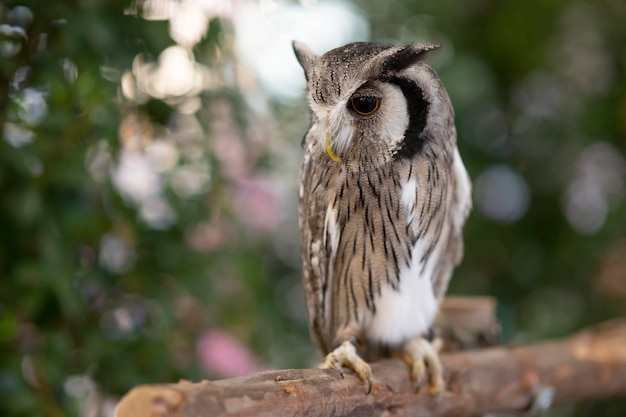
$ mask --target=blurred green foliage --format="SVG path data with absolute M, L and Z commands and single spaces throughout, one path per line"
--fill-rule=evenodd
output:
M 249 368 L 307 366 L 316 362 L 308 339 L 299 280 L 295 204 L 299 141 L 307 125 L 304 102 L 290 103 L 264 96 L 259 107 L 259 90 L 246 84 L 235 52 L 233 24 L 224 11 L 211 19 L 204 37 L 187 45 L 195 54 L 195 73 L 207 79 L 203 88 L 178 94 L 142 84 L 140 74 L 175 44 L 166 20 L 146 20 L 140 3 L 117 0 L 45 2 L 35 0 L 0 3 L 0 125 L 0 220 L 0 415 L 15 416 L 110 415 L 115 398 L 137 384 L 225 376 L 201 351 L 219 349 L 202 343 L 208 334 L 233 336 L 220 339 L 249 359 Z M 626 313 L 626 206 L 624 202 L 626 137 L 626 7 L 619 1 L 596 2 L 540 1 L 415 2 L 355 0 L 368 18 L 374 40 L 439 42 L 445 47 L 432 61 L 448 89 L 456 109 L 460 151 L 475 183 L 477 206 L 466 228 L 466 255 L 452 282 L 451 292 L 497 296 L 506 341 L 523 342 L 565 335 L 585 326 Z M 553 416 L 624 416 L 626 404 L 620 399 L 554 409 Z M 153 181 L 152 193 L 139 198 L 131 193 L 134 180 Z M 159 170 L 140 171 L 146 154 Z M 491 206 L 510 205 L 510 211 L 490 211 Z

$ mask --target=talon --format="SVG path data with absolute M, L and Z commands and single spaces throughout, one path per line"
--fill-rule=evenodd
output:
M 425 372 L 425 368 L 424 361 L 420 358 L 418 359 L 414 359 L 412 366 L 411 379 L 415 381 L 415 385 L 416 391 L 419 387 L 423 379 Z
M 433 397 L 439 402 L 443 394 L 444 389 L 443 382 L 444 381 L 435 381 L 430 384 L 428 391 L 430 395 Z
M 410 373 L 411 379 L 415 381 L 415 389 L 417 392 L 425 374 L 427 371 L 430 381 L 428 391 L 433 400 L 432 402 L 433 406 L 439 405 L 445 389 L 445 383 L 443 379 L 443 370 L 437 351 L 433 345 L 425 339 L 418 337 L 407 342 L 402 348 L 402 352 L 401 356 L 410 366 L 411 371 Z
M 343 380 L 345 377 L 345 372 L 341 364 L 340 360 L 334 352 L 332 352 L 326 356 L 324 363 L 321 366 L 321 368 L 326 369 L 333 369 L 337 370 L 342 378 Z
M 443 390 L 441 386 L 437 388 L 433 386 L 432 385 L 429 389 L 429 394 L 431 398 L 430 404 L 431 408 L 435 408 L 442 402 L 443 394 Z
M 332 352 L 327 355 L 321 367 L 325 369 L 336 369 L 340 374 L 342 378 L 345 378 L 344 366 L 347 366 L 355 371 L 363 381 L 367 382 L 367 393 L 369 394 L 372 389 L 372 375 L 370 366 L 360 357 L 359 357 L 353 344 L 349 341 L 345 341 Z
M 443 396 L 443 393 L 445 389 L 445 384 L 441 375 L 441 374 L 431 376 L 431 383 L 428 392 L 433 398 L 436 404 L 440 402 Z
M 368 364 L 367 367 L 364 371 L 364 375 L 359 374 L 363 380 L 364 379 L 367 383 L 367 389 L 366 394 L 368 395 L 372 392 L 373 384 L 371 369 Z

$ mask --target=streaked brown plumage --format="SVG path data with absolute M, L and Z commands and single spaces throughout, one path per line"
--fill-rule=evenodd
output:
M 311 126 L 303 140 L 304 160 L 300 175 L 299 206 L 304 284 L 311 335 L 318 349 L 326 357 L 325 366 L 341 369 L 342 364 L 352 367 L 365 379 L 370 379 L 369 368 L 351 349 L 354 344 L 365 358 L 374 359 L 384 351 L 408 356 L 415 377 L 419 377 L 425 361 L 429 367 L 434 394 L 443 390 L 439 360 L 430 345 L 421 337 L 428 331 L 447 288 L 451 273 L 463 255 L 462 228 L 470 209 L 470 182 L 457 150 L 453 111 L 447 93 L 433 70 L 422 61 L 426 53 L 436 47 L 430 44 L 394 45 L 378 43 L 353 43 L 318 56 L 302 44 L 294 43 L 294 49 L 307 77 L 307 96 L 311 111 Z

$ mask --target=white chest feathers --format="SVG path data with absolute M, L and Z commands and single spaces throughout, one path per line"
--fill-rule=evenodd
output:
M 434 260 L 437 256 L 431 256 L 425 266 L 420 260 L 427 243 L 423 240 L 418 240 L 412 251 L 412 260 L 410 266 L 400 271 L 400 284 L 398 290 L 394 290 L 391 286 L 386 285 L 382 288 L 380 296 L 376 299 L 376 314 L 369 313 L 366 318 L 364 328 L 369 340 L 390 345 L 397 345 L 410 338 L 425 333 L 433 322 L 438 310 L 438 302 L 434 294 L 431 279 Z

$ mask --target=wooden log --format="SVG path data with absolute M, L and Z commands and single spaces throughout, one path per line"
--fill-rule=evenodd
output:
M 486 296 L 446 296 L 441 304 L 434 328 L 436 337 L 441 340 L 443 352 L 447 352 L 475 348 L 493 346 L 497 344 L 500 337 L 500 326 L 495 316 L 496 302 L 495 298 Z
M 407 366 L 399 360 L 385 360 L 372 364 L 375 383 L 371 393 L 366 395 L 365 383 L 349 372 L 343 380 L 335 370 L 299 369 L 261 372 L 248 376 L 217 381 L 139 386 L 130 391 L 121 401 L 116 412 L 116 417 L 169 416 L 191 417 L 208 416 L 432 416 L 477 416 L 491 412 L 518 412 L 526 410 L 535 402 L 559 404 L 626 395 L 626 318 L 605 323 L 564 339 L 526 346 L 497 347 L 471 351 L 446 354 L 442 356 L 447 386 L 441 402 L 434 407 L 423 385 L 416 394 L 409 379 Z

